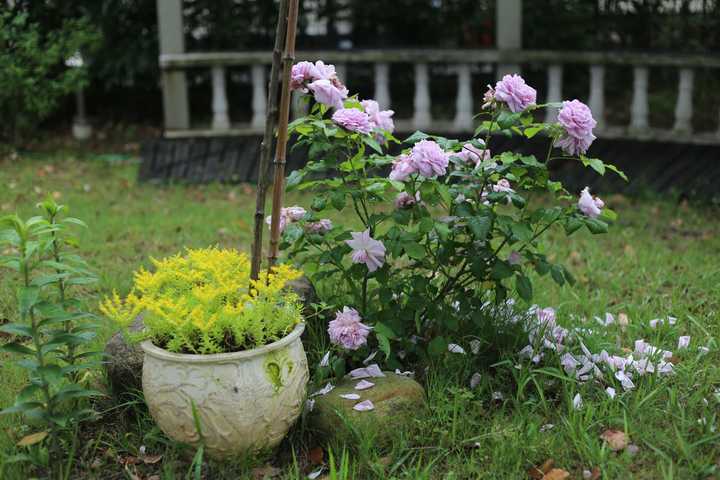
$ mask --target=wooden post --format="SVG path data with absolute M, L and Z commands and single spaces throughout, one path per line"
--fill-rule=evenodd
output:
M 264 135 L 260 149 L 260 157 L 258 165 L 258 177 L 256 193 L 256 207 L 254 217 L 254 233 L 251 256 L 251 279 L 258 280 L 261 265 L 266 195 L 272 149 L 271 145 L 278 114 L 278 104 L 279 76 L 282 60 L 281 56 L 286 34 L 288 17 L 288 0 L 280 1 L 271 69 L 267 97 L 267 110 Z
M 278 121 L 278 133 L 276 146 L 272 212 L 271 225 L 270 250 L 268 257 L 268 274 L 275 264 L 278 257 L 278 253 L 280 237 L 280 219 L 281 209 L 284 197 L 285 184 L 284 183 L 290 102 L 291 98 L 290 83 L 290 74 L 295 58 L 295 42 L 298 12 L 299 0 L 290 0 L 285 41 L 285 49 L 283 57 L 283 69 L 280 107 Z
M 165 129 L 188 129 L 190 124 L 186 78 L 184 71 L 167 71 L 163 70 L 161 74 L 163 99 L 164 123 Z M 182 11 L 182 0 L 157 0 L 157 8 L 159 31 L 160 54 L 185 53 Z
M 496 0 L 496 43 L 497 49 L 501 51 L 506 50 L 518 50 L 522 48 L 522 0 Z M 507 74 L 520 73 L 520 65 L 516 63 L 500 63 L 497 67 L 497 78 L 500 79 Z

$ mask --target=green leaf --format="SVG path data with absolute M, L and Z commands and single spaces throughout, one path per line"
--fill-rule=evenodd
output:
M 468 219 L 468 225 L 474 236 L 476 240 L 481 241 L 485 241 L 490 231 L 492 224 L 492 219 L 487 216 L 474 216 L 469 218 Z
M 3 351 L 11 353 L 27 355 L 35 355 L 35 350 L 16 342 L 11 342 L 0 346 L 0 351 Z
M 414 242 L 410 242 L 404 245 L 404 249 L 408 256 L 414 259 L 421 260 L 426 257 L 426 253 L 425 249 L 421 244 Z
M 334 191 L 331 195 L 330 199 L 333 206 L 336 210 L 340 211 L 344 209 L 346 205 L 345 191 Z
M 534 127 L 530 127 L 525 129 L 523 133 L 529 139 L 533 138 L 536 134 L 543 130 L 543 126 L 536 126 Z
M 385 354 L 385 360 L 389 357 L 391 352 L 391 348 L 389 340 L 386 336 L 376 332 L 376 337 L 378 341 L 378 346 L 381 351 Z
M 567 219 L 567 220 L 564 226 L 566 234 L 570 235 L 582 227 L 584 223 L 582 219 L 577 217 L 571 217 Z
M 8 333 L 12 335 L 21 336 L 31 337 L 33 335 L 33 331 L 31 327 L 27 325 L 16 323 L 8 323 L 0 326 L 0 332 Z
M 607 223 L 595 218 L 585 218 L 585 224 L 590 232 L 594 234 L 600 234 L 608 232 L 608 225 Z
M 301 183 L 306 173 L 302 170 L 293 170 L 287 178 L 286 182 L 286 186 L 288 191 L 292 191 L 292 189 Z
M 532 298 L 533 295 L 532 284 L 529 278 L 524 275 L 518 275 L 516 278 L 516 285 L 515 285 L 517 293 L 519 294 L 521 298 L 529 302 Z
M 51 364 L 38 367 L 37 370 L 38 375 L 46 382 L 52 384 L 60 381 L 63 377 L 61 366 Z
M 68 223 L 77 225 L 86 228 L 88 228 L 87 224 L 81 220 L 73 217 L 67 217 L 62 220 L 62 223 Z
M 513 235 L 523 242 L 528 242 L 532 239 L 533 235 L 532 230 L 526 225 L 522 223 L 512 223 L 510 226 Z
M 54 401 L 58 403 L 66 401 L 71 399 L 96 397 L 105 395 L 103 393 L 96 390 L 92 390 L 83 388 L 77 385 L 69 385 L 64 387 L 53 397 Z
M 382 155 L 383 153 L 382 149 L 379 143 L 373 138 L 369 136 L 368 136 L 363 135 L 362 138 L 363 142 L 377 152 L 377 153 Z
M 439 336 L 432 339 L 428 345 L 428 353 L 432 356 L 440 356 L 447 352 L 448 344 L 447 340 L 443 336 Z
M 402 142 L 408 144 L 413 144 L 421 140 L 429 138 L 429 135 L 426 134 L 420 131 L 416 131 L 408 137 Z
M 25 402 L 17 403 L 11 407 L 4 409 L 0 411 L 0 415 L 5 415 L 19 413 L 23 413 L 27 411 L 39 408 L 43 408 L 44 404 L 40 402 L 32 401 L 30 402 Z
M 491 278 L 497 280 L 501 280 L 505 278 L 508 278 L 513 275 L 514 271 L 510 264 L 502 260 L 497 259 L 493 266 L 491 274 Z
M 553 279 L 557 284 L 561 286 L 564 285 L 565 281 L 563 269 L 561 266 L 557 265 L 553 265 L 550 270 L 551 275 Z
M 21 318 L 27 316 L 32 308 L 38 303 L 39 299 L 40 289 L 34 285 L 29 287 L 18 287 L 17 294 L 18 307 Z

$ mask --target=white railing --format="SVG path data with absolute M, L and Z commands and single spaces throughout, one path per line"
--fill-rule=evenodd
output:
M 409 119 L 395 119 L 397 130 L 407 132 L 420 129 L 449 133 L 473 131 L 473 108 L 472 71 L 479 65 L 499 67 L 510 64 L 527 64 L 547 66 L 547 96 L 537 101 L 556 102 L 563 98 L 563 65 L 582 64 L 589 68 L 588 102 L 598 123 L 597 136 L 608 138 L 628 138 L 708 144 L 720 144 L 720 111 L 715 131 L 692 132 L 694 76 L 697 70 L 710 69 L 714 72 L 720 71 L 720 56 L 628 53 L 624 52 L 574 52 L 515 50 L 404 50 L 387 50 L 297 52 L 297 60 L 322 60 L 335 64 L 339 77 L 347 81 L 347 63 L 373 64 L 374 68 L 374 97 L 384 109 L 394 107 L 390 93 L 391 65 L 397 63 L 414 64 L 414 83 L 413 114 Z M 207 68 L 211 70 L 212 86 L 212 122 L 206 126 L 192 124 L 189 114 L 186 128 L 166 128 L 166 137 L 253 135 L 262 133 L 265 118 L 267 70 L 271 60 L 270 52 L 163 53 L 160 57 L 160 66 L 166 74 L 182 73 L 189 68 Z M 678 72 L 678 81 L 674 125 L 670 131 L 651 127 L 649 120 L 648 92 L 651 67 L 673 68 Z M 605 115 L 605 72 L 608 65 L 633 69 L 633 91 L 629 125 L 608 125 Z M 232 123 L 229 114 L 225 77 L 227 67 L 249 67 L 252 90 L 252 104 L 247 107 L 251 121 L 244 123 Z M 458 77 L 455 93 L 455 114 L 452 120 L 433 119 L 431 112 L 432 100 L 429 88 L 433 65 L 444 65 Z M 302 103 L 295 101 L 293 111 L 296 116 L 302 114 Z M 557 110 L 548 110 L 545 120 L 552 121 L 556 118 Z M 166 125 L 178 125 L 177 121 L 166 120 Z M 172 88 L 172 95 L 183 94 L 176 88 Z M 177 103 L 188 104 L 186 97 Z M 164 100 L 170 96 L 166 90 Z

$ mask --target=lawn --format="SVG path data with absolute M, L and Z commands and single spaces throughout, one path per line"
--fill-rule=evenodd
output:
M 547 277 L 537 281 L 534 303 L 557 308 L 559 323 L 567 327 L 592 325 L 597 332 L 597 344 L 608 343 L 631 349 L 638 338 L 676 353 L 674 376 L 644 378 L 634 390 L 609 398 L 601 387 L 556 377 L 558 364 L 533 366 L 508 351 L 505 362 L 494 366 L 478 364 L 470 355 L 448 354 L 443 364 L 434 366 L 422 379 L 428 395 L 429 412 L 418 414 L 413 423 L 394 433 L 390 446 L 375 445 L 370 438 L 360 438 L 343 446 L 312 435 L 300 424 L 275 454 L 239 460 L 236 465 L 205 464 L 204 479 L 261 478 L 259 467 L 278 466 L 277 478 L 305 478 L 309 451 L 317 446 L 331 450 L 337 462 L 343 456 L 348 478 L 507 479 L 531 478 L 527 470 L 550 459 L 577 479 L 596 466 L 609 479 L 677 479 L 716 478 L 720 469 L 720 344 L 720 226 L 717 209 L 680 203 L 668 198 L 632 198 L 608 195 L 604 199 L 620 216 L 608 235 L 593 236 L 582 230 L 568 239 L 558 232 L 547 240 L 546 249 L 569 266 L 579 282 L 573 287 L 559 287 Z M 49 195 L 70 206 L 72 215 L 85 220 L 91 228 L 80 233 L 81 251 L 102 279 L 96 291 L 84 292 L 84 300 L 97 312 L 97 300 L 114 290 L 124 294 L 130 286 L 132 271 L 148 263 L 148 258 L 166 256 L 184 248 L 215 244 L 249 251 L 254 193 L 252 185 L 164 186 L 136 183 L 137 165 L 120 157 L 65 154 L 30 156 L 0 163 L 0 213 L 34 214 L 34 204 Z M 106 415 L 81 436 L 75 478 L 153 478 L 162 479 L 185 478 L 192 453 L 166 439 L 153 425 L 140 401 L 111 409 L 112 402 L 99 402 Z M 2 357 L 0 407 L 9 406 L 24 380 L 21 371 L 8 357 Z M 13 277 L 3 270 L 0 285 L 0 319 L 15 320 Z M 19 418 L 0 418 L 0 450 L 9 455 L 18 436 Z M 608 428 L 624 430 L 637 448 L 613 452 L 599 437 Z M 630 324 L 599 327 L 591 317 L 626 313 Z M 151 465 L 133 465 L 141 449 L 163 458 Z M 13 466 L 0 466 L 0 478 L 23 479 L 28 476 Z M 677 316 L 677 324 L 650 329 L 650 319 Z M 679 335 L 691 336 L 690 349 L 677 351 L 677 343 Z M 316 363 L 323 352 L 307 344 L 310 363 Z M 468 384 L 474 372 L 481 372 L 482 380 L 474 390 Z M 572 399 L 579 392 L 584 400 L 582 408 L 574 409 Z M 102 341 L 113 333 L 110 325 L 101 333 Z M 288 203 L 302 203 L 303 198 L 291 198 Z M 710 347 L 704 356 L 697 346 Z

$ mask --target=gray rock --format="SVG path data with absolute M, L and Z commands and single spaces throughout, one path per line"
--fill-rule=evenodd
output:
M 376 385 L 366 390 L 355 390 L 355 386 L 359 381 L 347 376 L 340 381 L 329 394 L 314 397 L 315 403 L 310 416 L 310 424 L 328 439 L 340 442 L 346 441 L 352 434 L 372 435 L 375 442 L 386 443 L 391 442 L 393 433 L 410 424 L 425 407 L 425 392 L 422 386 L 413 379 L 390 372 L 384 372 L 386 376 L 364 379 Z M 352 407 L 365 400 L 373 401 L 374 411 L 356 411 Z M 361 397 L 356 400 L 343 399 L 340 395 L 353 393 Z
M 121 331 L 110 338 L 105 347 L 105 367 L 109 383 L 114 393 L 119 396 L 126 393 L 142 389 L 142 378 L 143 352 L 139 345 L 129 343 Z M 142 315 L 138 315 L 128 329 L 131 333 L 140 332 L 144 327 Z
M 306 313 L 310 313 L 311 306 L 310 305 L 319 301 L 314 287 L 310 281 L 306 276 L 303 276 L 295 281 L 288 282 L 288 287 L 298 295 L 304 304 Z

